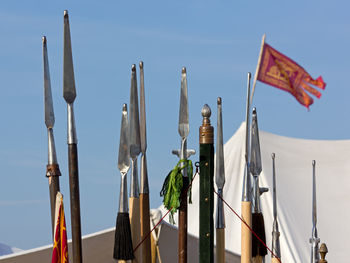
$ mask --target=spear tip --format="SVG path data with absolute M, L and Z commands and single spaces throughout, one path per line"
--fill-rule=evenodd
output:
M 140 69 L 144 68 L 143 67 L 143 61 L 140 61 L 139 64 Z
M 275 153 L 272 153 L 271 155 L 272 159 L 275 159 Z
M 68 19 L 68 10 L 64 10 L 64 18 Z
M 127 111 L 127 104 L 125 103 L 124 102 L 122 110 L 125 111 Z
M 217 104 L 220 105 L 221 105 L 222 101 L 221 97 L 218 97 L 217 100 Z
M 315 166 L 316 162 L 315 160 L 312 160 L 312 165 Z
M 132 66 L 132 71 L 135 72 L 136 72 L 136 65 L 134 63 Z
M 186 67 L 183 67 L 182 70 L 182 74 L 186 74 Z
M 254 107 L 252 111 L 253 114 L 256 114 L 256 107 Z
M 43 45 L 46 45 L 47 41 L 46 36 L 42 36 L 42 39 Z

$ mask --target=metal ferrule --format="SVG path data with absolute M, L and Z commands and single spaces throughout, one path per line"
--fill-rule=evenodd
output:
M 56 154 L 55 143 L 54 139 L 53 130 L 52 128 L 48 128 L 47 130 L 48 134 L 48 165 L 57 164 L 57 158 Z
M 77 144 L 77 139 L 75 122 L 74 111 L 73 107 L 73 103 L 67 103 L 67 128 L 68 126 L 67 133 L 67 143 L 70 144 Z
M 132 159 L 132 171 L 131 175 L 130 192 L 130 197 L 139 198 L 139 187 L 138 180 L 137 163 L 137 157 Z
M 259 176 L 253 176 L 254 181 L 253 184 L 253 195 L 252 208 L 254 213 L 259 213 L 261 212 L 260 205 L 260 195 L 259 180 Z
M 246 202 L 250 202 L 251 200 L 251 179 L 249 163 L 247 161 L 246 163 L 244 173 L 243 184 L 242 197 L 242 201 Z
M 223 201 L 222 199 L 218 197 L 217 200 L 217 212 L 216 223 L 216 227 L 217 229 L 221 229 L 225 228 L 225 221 L 224 212 Z M 219 188 L 218 191 L 218 196 L 219 194 L 222 198 L 223 196 L 223 188 Z
M 121 173 L 120 193 L 119 204 L 119 213 L 127 213 L 128 211 L 128 204 L 127 187 L 127 173 Z
M 141 185 L 140 189 L 140 193 L 144 194 L 148 194 L 149 192 L 148 174 L 147 171 L 147 164 L 146 153 L 143 153 L 141 156 L 141 173 L 140 178 L 141 176 L 140 187 Z
M 280 234 L 279 230 L 278 225 L 277 219 L 274 219 L 273 223 L 272 240 L 272 250 L 275 255 L 279 258 L 281 257 L 280 246 L 279 238 Z M 273 254 L 272 257 L 275 257 Z

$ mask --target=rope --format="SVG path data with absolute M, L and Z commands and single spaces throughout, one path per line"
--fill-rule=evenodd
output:
M 218 196 L 231 211 L 245 224 L 253 235 L 264 245 L 271 254 L 272 255 L 281 263 L 282 263 L 280 258 L 276 256 L 273 252 L 262 240 L 252 229 L 243 219 L 242 217 L 238 215 L 236 211 L 224 200 L 222 196 L 217 193 L 214 188 L 214 193 Z M 155 229 L 164 219 L 171 211 L 173 208 L 172 206 L 166 213 L 152 229 L 141 241 L 135 248 L 134 251 L 135 252 L 140 246 L 148 237 Z M 196 162 L 195 167 L 196 165 L 196 172 L 191 180 L 189 185 L 186 190 L 187 193 L 191 186 L 191 185 L 197 174 L 199 174 L 199 162 Z

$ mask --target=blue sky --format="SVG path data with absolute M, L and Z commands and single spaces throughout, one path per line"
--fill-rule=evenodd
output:
M 348 113 L 350 58 L 350 20 L 348 14 L 349 4 L 345 1 L 294 1 L 287 4 L 275 1 L 244 2 L 240 1 L 175 1 L 167 3 L 163 1 L 142 2 L 100 1 L 64 1 L 55 4 L 44 1 L 14 1 L 2 0 L 0 14 L 0 88 L 0 117 L 2 125 L 0 132 L 0 207 L 1 211 L 0 242 L 25 249 L 51 243 L 51 229 L 48 182 L 45 173 L 47 158 L 47 139 L 43 108 L 43 73 L 41 36 L 47 35 L 52 90 L 56 120 L 54 130 L 59 164 L 61 168 L 61 190 L 64 196 L 68 228 L 70 221 L 66 134 L 66 106 L 62 94 L 63 10 L 69 9 L 77 94 L 75 106 L 78 140 L 82 226 L 82 233 L 86 234 L 114 226 L 117 212 L 120 176 L 117 167 L 117 159 L 122 103 L 129 103 L 131 64 L 144 60 L 148 146 L 148 164 L 152 207 L 158 207 L 161 202 L 159 192 L 165 176 L 178 160 L 170 151 L 180 146 L 180 138 L 177 131 L 181 70 L 182 66 L 187 66 L 190 115 L 190 132 L 188 146 L 198 150 L 198 129 L 201 123 L 201 108 L 205 102 L 212 107 L 212 123 L 216 126 L 216 98 L 221 95 L 223 103 L 224 142 L 231 137 L 245 117 L 246 73 L 255 71 L 262 35 L 266 33 L 266 42 L 300 64 L 314 77 L 322 75 L 327 85 L 320 100 L 316 99 L 309 112 L 287 93 L 258 82 L 253 104 L 258 108 L 259 129 L 287 136 L 311 139 L 348 139 L 350 125 L 347 119 Z M 191 159 L 198 160 L 198 154 Z

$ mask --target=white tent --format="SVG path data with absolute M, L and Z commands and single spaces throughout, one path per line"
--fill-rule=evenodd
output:
M 347 207 L 347 202 L 350 198 L 350 193 L 347 189 L 350 185 L 350 164 L 347 160 L 350 150 L 350 140 L 332 141 L 307 140 L 284 137 L 260 131 L 260 137 L 263 171 L 260 176 L 261 186 L 266 186 L 272 189 L 272 168 L 271 153 L 276 153 L 276 163 L 278 218 L 281 235 L 280 239 L 281 245 L 282 263 L 301 263 L 310 262 L 310 248 L 309 239 L 311 235 L 312 171 L 311 161 L 316 159 L 317 203 L 318 222 L 317 226 L 320 239 L 327 244 L 329 251 L 327 256 L 328 262 L 347 263 L 347 250 L 350 244 L 349 238 L 350 230 L 345 224 L 350 221 L 350 211 Z M 224 199 L 239 215 L 244 167 L 245 126 L 243 124 L 224 146 L 226 182 L 224 189 Z M 83 257 L 85 263 L 102 262 L 116 262 L 112 258 L 114 228 L 103 231 L 86 236 L 83 240 Z M 199 211 L 199 179 L 197 176 L 193 182 L 192 194 L 193 204 L 189 204 L 189 218 L 188 222 L 189 236 L 189 246 L 188 255 L 192 262 L 198 262 L 198 253 Z M 239 262 L 241 221 L 225 206 L 227 262 Z M 160 230 L 159 245 L 162 262 L 177 262 L 177 229 L 165 223 Z M 6 263 L 15 262 L 19 263 L 44 262 L 50 261 L 52 246 L 48 246 L 0 257 L 0 263 Z M 262 195 L 261 204 L 264 215 L 267 241 L 267 245 L 271 247 L 272 215 L 272 195 L 270 191 Z M 161 207 L 162 213 L 167 212 Z M 268 255 L 266 263 L 270 261 Z
M 317 225 L 320 241 L 326 243 L 329 251 L 328 262 L 347 263 L 347 251 L 350 245 L 349 237 L 350 229 L 346 224 L 350 221 L 350 211 L 348 207 L 350 179 L 350 163 L 348 159 L 350 155 L 350 140 L 333 141 L 329 140 L 308 140 L 284 137 L 262 131 L 260 131 L 260 141 L 263 170 L 260 176 L 260 186 L 270 187 L 271 191 L 261 196 L 261 204 L 265 222 L 267 245 L 271 248 L 272 216 L 272 164 L 271 153 L 276 153 L 277 208 L 279 224 L 282 262 L 289 263 L 301 263 L 310 262 L 310 248 L 309 240 L 311 236 L 312 222 L 312 160 L 316 160 L 317 214 L 318 218 Z M 226 182 L 224 188 L 224 199 L 237 213 L 241 215 L 241 198 L 244 169 L 245 125 L 244 122 L 237 131 L 224 146 Z M 226 249 L 236 254 L 240 254 L 241 226 L 240 220 L 225 206 L 226 234 Z M 193 182 L 192 195 L 193 204 L 189 206 L 189 220 L 188 224 L 189 234 L 199 237 L 199 178 L 195 178 Z M 269 254 L 266 261 L 271 262 Z

